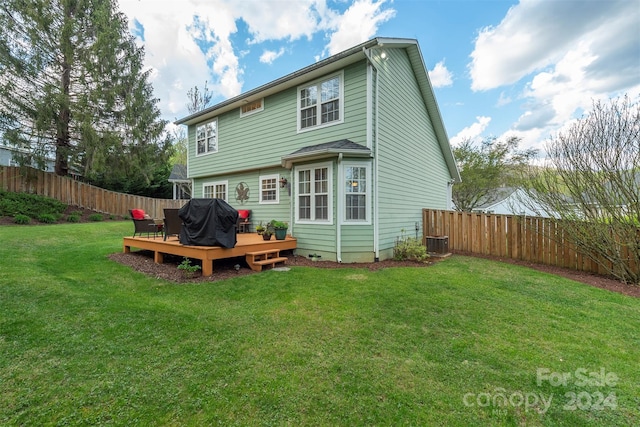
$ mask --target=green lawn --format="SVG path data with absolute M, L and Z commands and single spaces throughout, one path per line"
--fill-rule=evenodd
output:
M 639 425 L 640 417 L 640 300 L 521 267 L 456 255 L 429 268 L 396 268 L 372 272 L 365 269 L 318 269 L 297 267 L 288 272 L 268 271 L 231 280 L 196 284 L 176 284 L 150 278 L 109 260 L 106 255 L 122 250 L 122 236 L 132 233 L 130 222 L 4 227 L 0 229 L 0 425 L 346 425 L 560 425 Z

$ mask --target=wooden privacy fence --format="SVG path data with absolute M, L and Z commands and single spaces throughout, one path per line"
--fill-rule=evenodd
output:
M 578 245 L 566 234 L 562 228 L 549 218 L 515 216 L 423 209 L 423 244 L 428 236 L 448 236 L 448 249 L 454 251 L 508 258 L 561 267 L 598 274 L 607 274 L 605 267 L 578 250 Z
M 129 209 L 136 208 L 144 209 L 149 215 L 155 218 L 163 218 L 163 208 L 178 208 L 184 205 L 188 200 L 158 199 L 115 192 L 107 190 L 66 177 L 57 176 L 53 173 L 30 169 L 26 169 L 26 173 L 22 173 L 19 167 L 0 166 L 0 189 L 13 192 L 22 192 L 40 195 L 56 199 L 66 204 L 89 209 L 108 214 L 124 216 L 129 214 Z

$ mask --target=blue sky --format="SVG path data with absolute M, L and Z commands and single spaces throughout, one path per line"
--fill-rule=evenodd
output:
M 152 69 L 151 80 L 164 117 L 171 121 L 186 115 L 187 91 L 194 86 L 203 87 L 205 80 L 214 94 L 214 104 L 239 94 L 377 36 L 418 39 L 449 137 L 454 145 L 467 138 L 478 140 L 489 137 L 503 138 L 514 135 L 523 138 L 522 147 L 543 148 L 544 141 L 566 128 L 577 117 L 588 112 L 593 100 L 603 100 L 627 94 L 637 102 L 640 98 L 640 1 L 635 0 L 228 0 L 119 0 L 120 8 L 129 18 L 131 30 L 145 47 L 147 66 Z

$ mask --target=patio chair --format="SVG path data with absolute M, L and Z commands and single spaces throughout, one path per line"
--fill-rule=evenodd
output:
M 164 208 L 164 240 L 166 240 L 168 235 L 174 235 L 179 236 L 183 223 L 182 219 L 178 215 L 179 209 L 175 208 Z
M 148 238 L 152 232 L 155 238 L 158 233 L 162 233 L 163 228 L 163 224 L 157 224 L 153 218 L 149 218 L 142 210 L 138 209 L 129 210 L 134 224 L 134 231 L 133 238 L 138 234 L 141 238 L 144 233 L 146 233 Z
M 251 216 L 251 210 L 238 210 L 238 214 L 237 231 L 239 233 L 249 233 L 251 225 L 252 224 L 250 220 Z

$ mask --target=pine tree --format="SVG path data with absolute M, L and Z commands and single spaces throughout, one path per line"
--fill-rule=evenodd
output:
M 44 156 L 55 154 L 55 170 L 58 175 L 67 175 L 71 166 L 86 178 L 110 175 L 110 179 L 121 179 L 140 174 L 149 183 L 162 162 L 166 163 L 171 152 L 170 138 L 165 133 L 166 122 L 162 120 L 148 79 L 150 71 L 143 68 L 144 52 L 129 31 L 126 17 L 118 10 L 116 0 L 4 0 L 0 6 L 0 74 L 0 129 L 6 142 L 25 150 L 24 162 L 44 165 Z

